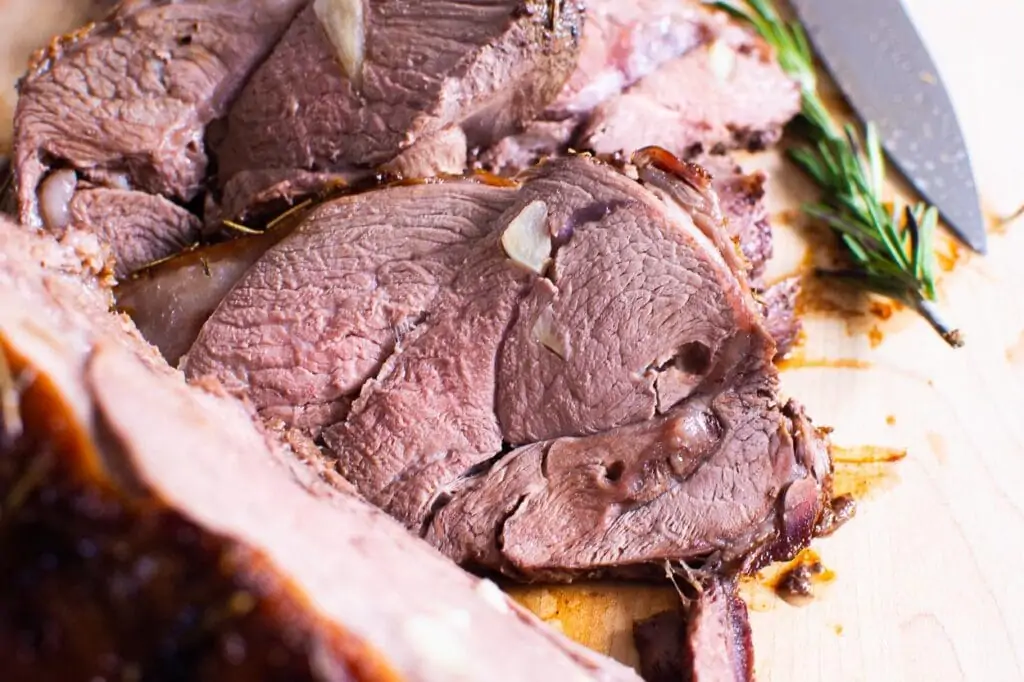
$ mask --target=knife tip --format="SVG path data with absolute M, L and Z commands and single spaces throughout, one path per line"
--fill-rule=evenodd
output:
M 951 225 L 951 229 L 967 246 L 980 255 L 986 255 L 988 249 L 987 236 L 983 219 L 977 221 L 973 221 L 969 230 L 963 230 Z
M 973 251 L 983 256 L 987 254 L 988 248 L 986 235 L 983 230 L 978 233 L 962 231 L 951 225 L 949 225 L 950 231 L 964 244 Z
M 959 219 L 955 220 L 940 207 L 940 213 L 948 230 L 964 244 L 980 255 L 986 255 L 988 248 L 987 239 L 986 222 L 980 207 L 972 202 L 969 209 L 957 211 Z

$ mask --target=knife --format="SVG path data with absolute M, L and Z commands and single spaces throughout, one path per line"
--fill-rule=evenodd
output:
M 791 0 L 810 41 L 848 101 L 862 120 L 874 122 L 887 155 L 922 197 L 936 207 L 950 229 L 967 245 L 983 254 L 987 247 L 986 233 L 970 159 L 954 109 L 939 74 L 900 0 Z

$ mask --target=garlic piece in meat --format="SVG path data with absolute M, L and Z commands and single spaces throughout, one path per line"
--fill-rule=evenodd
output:
M 314 11 L 335 49 L 339 60 L 347 76 L 358 87 L 361 83 L 365 49 L 364 0 L 314 0 Z
M 506 254 L 513 260 L 539 275 L 543 273 L 550 260 L 552 245 L 552 238 L 546 226 L 548 211 L 546 203 L 536 199 L 525 206 L 516 217 L 512 219 L 502 234 L 501 241 Z
M 61 169 L 50 174 L 42 183 L 39 190 L 39 210 L 44 224 L 47 229 L 56 231 L 63 230 L 70 222 L 70 204 L 77 186 L 77 176 L 74 170 L 68 169 Z
M 532 330 L 533 337 L 539 342 L 562 359 L 566 358 L 566 350 L 564 340 L 558 332 L 556 328 L 553 312 L 549 306 L 543 310 L 537 317 L 534 323 Z
M 717 79 L 721 82 L 728 80 L 732 74 L 735 68 L 736 58 L 736 54 L 732 47 L 723 39 L 717 39 L 710 45 L 708 57 L 711 70 Z

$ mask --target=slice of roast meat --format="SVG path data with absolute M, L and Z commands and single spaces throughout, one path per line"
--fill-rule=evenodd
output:
M 691 682 L 752 682 L 754 678 L 751 632 L 746 604 L 737 596 L 735 584 L 712 581 L 687 611 L 687 637 L 684 652 L 684 669 L 689 669 Z
M 480 242 L 460 260 L 459 272 L 439 294 L 417 328 L 399 340 L 393 353 L 374 378 L 365 384 L 346 421 L 325 431 L 324 441 L 338 459 L 340 472 L 374 503 L 415 529 L 425 520 L 438 493 L 446 489 L 459 475 L 488 460 L 502 448 L 502 432 L 495 414 L 496 355 L 526 284 L 528 272 L 509 266 L 495 236 Z M 508 213 L 511 220 L 522 207 L 514 206 Z
M 698 0 L 641 0 L 633 2 L 618 0 L 589 0 L 586 5 L 579 56 L 574 71 L 556 98 L 535 121 L 528 123 L 523 131 L 505 138 L 483 153 L 478 160 L 483 166 L 502 172 L 516 171 L 527 167 L 543 156 L 564 150 L 570 143 L 576 130 L 596 106 L 622 92 L 625 88 L 656 69 L 660 64 L 686 53 L 706 40 L 724 20 L 724 16 L 711 14 Z
M 703 585 L 699 595 L 679 610 L 664 612 L 634 625 L 634 639 L 640 659 L 640 671 L 645 682 L 752 682 L 754 678 L 751 632 L 746 604 L 736 595 L 734 583 L 712 579 Z
M 143 363 L 125 334 L 108 334 L 117 323 L 100 304 L 77 310 L 52 293 L 68 275 L 13 261 L 35 247 L 5 253 L 0 264 L 0 352 L 5 370 L 4 409 L 0 417 L 0 499 L 6 500 L 0 550 L 0 659 L 6 679 L 52 681 L 85 679 L 294 680 L 504 680 L 549 679 L 639 682 L 635 672 L 566 640 L 515 605 L 492 583 L 467 576 L 372 506 L 327 485 L 286 446 L 256 428 L 242 404 L 214 389 L 188 387 L 176 373 Z M 5 232 L 19 228 L 2 225 L 0 243 L 11 244 Z
M 740 27 L 730 27 L 700 48 L 665 64 L 618 96 L 607 101 L 595 109 L 575 146 L 603 154 L 629 151 L 645 145 L 658 145 L 683 158 L 701 150 L 718 151 L 734 148 L 761 150 L 777 141 L 785 124 L 800 110 L 800 96 L 797 84 L 784 73 L 765 44 Z
M 216 377 L 232 391 L 246 392 L 262 415 L 322 436 L 340 471 L 365 496 L 462 563 L 530 579 L 563 579 L 599 573 L 638 574 L 666 559 L 700 561 L 714 570 L 737 571 L 811 538 L 805 524 L 817 522 L 828 499 L 829 451 L 795 408 L 779 406 L 774 343 L 746 280 L 742 257 L 726 232 L 709 176 L 697 167 L 649 149 L 636 156 L 642 183 L 585 155 L 552 160 L 531 171 L 519 186 L 498 186 L 463 180 L 395 187 L 332 200 L 311 211 L 301 225 L 258 260 L 214 311 L 182 365 L 189 378 Z
M 806 524 L 820 518 L 828 501 L 831 466 L 819 433 L 798 427 L 772 403 L 773 385 L 757 385 L 692 399 L 662 417 L 598 435 L 531 444 L 508 454 L 487 472 L 459 482 L 447 503 L 434 514 L 425 537 L 460 564 L 502 572 L 518 579 L 557 581 L 592 575 L 649 576 L 661 571 L 659 562 L 669 559 L 704 565 L 708 570 L 729 573 L 761 566 L 771 560 L 786 558 L 811 541 L 813 532 Z
M 523 186 L 522 194 L 548 201 L 548 222 L 563 241 L 546 277 L 535 279 L 518 312 L 498 360 L 497 410 L 506 442 L 521 444 L 563 436 L 588 434 L 652 418 L 684 399 L 725 361 L 734 362 L 729 349 L 737 337 L 759 332 L 759 316 L 750 295 L 697 223 L 720 219 L 710 187 L 687 188 L 663 201 L 633 181 L 598 163 L 574 159 L 551 162 Z M 663 181 L 674 188 L 689 182 L 666 174 Z
M 476 163 L 496 171 L 513 172 L 527 167 L 541 157 L 565 152 L 569 147 L 604 154 L 626 153 L 647 145 L 659 145 L 681 156 L 692 156 L 701 150 L 720 152 L 735 147 L 759 149 L 776 142 L 784 124 L 800 109 L 798 87 L 786 76 L 762 39 L 699 2 L 646 2 L 630 3 L 605 0 L 588 5 L 578 67 L 555 103 L 517 135 L 508 137 L 476 156 Z
M 380 166 L 421 143 L 460 128 L 470 146 L 487 146 L 533 118 L 555 96 L 573 69 L 578 49 L 579 11 L 576 2 L 537 0 L 495 0 L 412 2 L 405 0 L 317 0 L 297 17 L 268 60 L 256 71 L 229 114 L 226 138 L 218 148 L 220 181 L 224 184 L 241 171 L 284 169 L 343 171 Z
M 216 375 L 229 389 L 246 391 L 264 417 L 276 417 L 314 432 L 341 419 L 365 382 L 377 375 L 397 346 L 423 322 L 435 299 L 455 276 L 473 240 L 485 235 L 514 198 L 515 189 L 468 181 L 404 186 L 340 198 L 315 208 L 297 229 L 264 255 L 222 301 L 182 363 L 188 376 Z
M 743 571 L 748 574 L 774 561 L 790 561 L 816 537 L 829 535 L 844 519 L 832 519 L 836 510 L 832 504 L 832 475 L 833 467 L 828 436 L 830 429 L 815 427 L 798 401 L 790 399 L 782 410 L 785 429 L 791 434 L 797 467 L 793 482 L 781 492 L 771 535 L 762 535 L 761 551 L 748 554 L 744 559 Z M 847 519 L 854 513 L 848 504 L 844 504 Z
M 799 277 L 791 277 L 777 283 L 766 289 L 762 295 L 762 303 L 768 329 L 776 342 L 778 358 L 786 356 L 799 341 L 802 328 L 801 320 L 797 312 L 797 301 L 801 288 L 801 282 Z
M 160 196 L 132 190 L 96 188 L 77 190 L 72 196 L 68 208 L 70 225 L 83 231 L 96 232 L 109 247 L 115 264 L 114 271 L 118 278 L 123 278 L 151 263 L 182 250 L 197 240 L 202 225 L 194 214 Z
M 739 246 L 749 266 L 748 276 L 752 285 L 759 289 L 765 267 L 772 254 L 772 232 L 765 198 L 767 175 L 762 171 L 747 173 L 727 155 L 702 155 L 694 160 L 711 174 L 713 188 L 719 197 L 721 209 L 726 219 L 726 231 Z
M 222 0 L 161 2 L 139 0 L 121 3 L 105 20 L 54 42 L 36 56 L 26 77 L 22 80 L 15 118 L 14 162 L 20 217 L 24 225 L 64 230 L 75 190 L 87 186 L 136 191 L 132 193 L 95 194 L 83 200 L 89 207 L 75 216 L 98 230 L 127 230 L 113 241 L 115 254 L 127 257 L 121 271 L 138 264 L 138 257 L 169 256 L 194 227 L 181 210 L 145 197 L 144 192 L 182 203 L 194 199 L 204 183 L 208 165 L 204 142 L 206 124 L 226 113 L 227 108 L 253 68 L 264 58 L 305 0 Z M 134 211 L 141 219 L 139 224 L 125 220 L 126 211 Z
M 675 209 L 610 167 L 579 157 L 547 163 L 519 190 L 461 182 L 386 190 L 328 203 L 260 261 L 211 317 L 184 364 L 190 377 L 212 373 L 233 388 L 247 391 L 261 411 L 312 428 L 327 425 L 339 414 L 332 404 L 364 387 L 355 419 L 369 418 L 375 434 L 343 439 L 352 424 L 327 433 L 347 476 L 370 465 L 382 469 L 363 484 L 380 492 L 399 475 L 429 486 L 427 479 L 412 474 L 432 452 L 446 453 L 449 482 L 465 470 L 459 455 L 465 443 L 424 443 L 425 452 L 409 449 L 389 474 L 390 460 L 382 455 L 363 462 L 381 434 L 407 449 L 415 431 L 399 439 L 387 434 L 404 432 L 400 422 L 380 430 L 381 410 L 405 421 L 409 404 L 389 404 L 405 393 L 423 414 L 413 420 L 439 428 L 429 416 L 433 405 L 461 429 L 461 419 L 480 409 L 495 411 L 494 365 L 498 372 L 497 412 L 502 429 L 488 440 L 493 449 L 473 453 L 474 460 L 486 459 L 500 450 L 501 434 L 511 443 L 597 431 L 650 418 L 661 404 L 667 410 L 716 367 L 737 325 L 757 330 L 761 313 L 688 212 Z M 535 201 L 545 209 L 543 229 L 561 241 L 548 278 L 533 276 L 527 287 L 519 287 L 525 269 L 506 257 L 494 236 Z M 380 271 L 378 262 L 423 276 L 416 288 L 394 289 L 392 274 Z M 418 383 L 422 363 L 405 364 L 422 352 L 441 384 Z M 603 344 L 618 344 L 624 357 L 595 372 L 593 363 L 610 352 Z M 485 197 L 503 208 L 519 197 L 503 217 L 480 212 L 477 205 Z M 455 406 L 439 402 L 459 397 L 452 383 L 470 383 L 476 393 Z M 594 272 L 639 272 L 649 267 L 654 275 L 595 280 Z M 658 331 L 632 321 L 637 309 L 616 305 L 632 300 Z M 479 320 L 494 331 L 453 339 Z M 368 317 L 388 312 L 377 300 L 395 308 L 394 319 Z M 561 290 L 574 293 L 551 304 L 551 296 Z M 444 348 L 433 349 L 438 334 L 449 340 Z M 406 519 L 413 527 L 424 519 L 419 513 Z M 378 392 L 380 381 L 401 383 Z M 446 229 L 440 253 L 435 234 Z M 421 233 L 432 237 L 420 253 Z M 467 223 L 479 230 L 474 244 Z M 269 311 L 287 311 L 268 322 Z M 538 342 L 541 333 L 561 339 Z M 375 382 L 362 386 L 383 367 Z M 442 484 L 425 491 L 436 496 Z M 359 349 L 359 363 L 349 359 Z
M 227 294 L 257 260 L 272 246 L 289 234 L 308 212 L 328 195 L 354 194 L 361 191 L 373 191 L 359 186 L 349 187 L 346 179 L 334 174 L 319 174 L 299 171 L 261 173 L 264 178 L 279 177 L 274 185 L 260 195 L 265 203 L 251 207 L 252 213 L 246 216 L 255 222 L 271 226 L 266 230 L 211 245 L 188 249 L 179 255 L 153 264 L 121 281 L 115 289 L 118 307 L 130 316 L 148 341 L 157 346 L 169 364 L 176 365 L 196 340 L 203 325 Z M 476 173 L 464 179 L 469 182 L 514 188 L 516 182 L 483 173 Z M 396 181 L 400 185 L 421 184 L 421 181 Z M 457 177 L 446 182 L 458 182 Z M 302 197 L 301 205 L 295 204 Z

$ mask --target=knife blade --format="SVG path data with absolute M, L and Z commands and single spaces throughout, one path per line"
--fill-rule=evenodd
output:
M 816 52 L 859 117 L 876 125 L 887 156 L 925 200 L 935 206 L 952 232 L 973 249 L 983 254 L 987 247 L 986 233 L 969 154 L 951 101 L 935 65 L 900 0 L 790 0 Z

